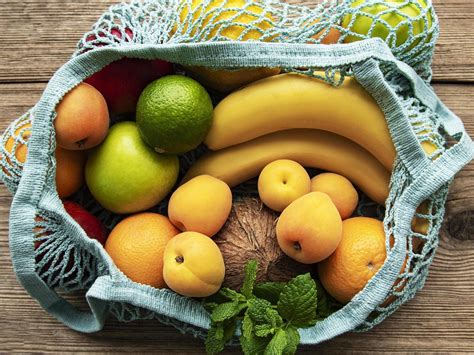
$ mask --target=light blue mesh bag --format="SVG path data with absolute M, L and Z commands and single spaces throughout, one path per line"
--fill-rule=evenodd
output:
M 239 2 L 229 2 L 227 15 L 219 17 L 223 10 L 204 11 L 212 0 L 205 0 L 197 8 L 192 1 L 146 0 L 112 6 L 82 39 L 74 56 L 53 76 L 36 106 L 9 127 L 2 141 L 2 179 L 14 196 L 10 217 L 10 248 L 14 268 L 20 282 L 45 310 L 69 327 L 82 332 L 99 332 L 110 313 L 124 322 L 139 319 L 155 319 L 197 336 L 204 336 L 210 324 L 209 316 L 198 301 L 180 296 L 167 289 L 157 289 L 132 282 L 121 273 L 98 242 L 87 238 L 85 233 L 65 211 L 56 191 L 55 180 L 55 141 L 53 125 L 55 107 L 65 94 L 86 78 L 112 62 L 125 57 L 164 60 L 186 66 L 202 66 L 231 69 L 261 67 L 280 67 L 284 71 L 318 75 L 336 87 L 345 76 L 354 76 L 375 99 L 384 113 L 397 152 L 384 217 L 385 232 L 395 240 L 392 246 L 387 240 L 387 258 L 383 266 L 360 293 L 341 309 L 313 327 L 300 332 L 302 344 L 315 344 L 349 331 L 364 331 L 381 322 L 422 288 L 435 253 L 449 185 L 456 173 L 473 158 L 474 147 L 459 118 L 443 105 L 429 85 L 431 60 L 438 33 L 438 22 L 430 0 L 410 0 L 388 3 L 378 0 L 357 1 L 351 6 L 352 1 L 325 1 L 313 8 L 274 2 L 260 3 L 258 16 L 247 3 L 242 9 Z M 12 151 L 4 148 L 9 136 L 29 123 L 33 124 L 26 164 L 22 164 Z M 120 218 L 100 208 L 84 189 L 74 197 L 112 228 Z M 85 289 L 89 312 L 80 311 L 59 295 Z M 244 14 L 254 17 L 246 25 L 242 25 L 236 40 L 231 41 L 225 34 L 232 26 L 232 20 Z M 412 231 L 413 216 L 426 220 L 429 226 L 426 235 Z M 364 16 L 370 25 L 365 35 L 351 31 L 359 16 Z M 340 31 L 339 45 L 321 45 L 332 31 Z M 385 34 L 380 27 L 389 28 L 393 14 L 404 20 Z M 427 157 L 421 143 L 427 140 L 438 148 Z M 184 170 L 194 161 L 195 153 L 182 157 L 181 165 Z M 409 17 L 403 9 L 409 3 L 418 10 Z M 367 5 L 381 6 L 376 14 L 363 10 Z M 263 31 L 260 24 L 263 20 L 271 24 Z M 34 240 L 43 242 L 35 252 Z M 155 211 L 166 211 L 163 203 Z M 405 272 L 399 273 L 406 259 Z M 15 146 L 24 142 L 18 137 Z M 385 38 L 370 38 L 373 34 Z

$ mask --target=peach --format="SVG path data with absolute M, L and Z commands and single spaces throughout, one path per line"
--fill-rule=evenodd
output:
M 303 166 L 296 162 L 291 160 L 281 159 L 268 164 L 261 172 L 258 181 L 258 189 L 260 198 L 264 204 L 273 210 L 280 212 L 284 210 L 288 205 L 300 197 L 310 192 L 311 185 L 310 178 Z
M 311 179 L 311 191 L 317 191 L 326 193 L 332 200 L 339 212 L 343 220 L 348 218 L 352 215 L 358 204 L 358 194 L 352 183 L 348 179 L 341 175 L 333 173 L 323 173 L 316 176 Z
M 182 185 L 174 192 L 169 201 L 168 214 L 171 221 L 176 227 L 182 231 L 192 231 L 201 233 L 211 237 L 215 235 L 224 225 L 230 213 L 232 206 L 232 193 L 228 185 L 224 182 L 210 175 L 202 175 L 196 177 Z
M 223 257 L 216 243 L 205 235 L 194 232 L 184 232 L 176 236 L 168 242 L 164 251 L 164 261 L 163 276 L 166 283 L 170 289 L 184 296 L 191 297 L 207 297 L 217 292 L 220 288 L 224 279 L 225 273 L 225 267 Z
M 57 116 L 54 122 L 56 134 L 56 138 L 58 145 L 66 149 L 73 150 L 82 150 L 91 148 L 101 143 L 105 138 L 107 134 L 110 122 L 108 108 L 105 100 L 101 93 L 92 86 L 86 83 L 82 83 L 66 94 L 56 108 Z
M 70 196 L 79 190 L 84 185 L 84 170 L 87 156 L 84 151 L 77 151 L 67 150 L 57 146 L 55 154 L 56 158 L 56 183 L 58 195 L 62 199 Z
M 342 236 L 342 220 L 336 207 L 327 194 L 320 192 L 312 192 L 298 199 L 292 203 L 283 211 L 278 220 L 276 228 L 277 241 L 284 253 L 295 260 L 304 264 L 310 264 L 319 262 L 327 258 L 335 251 L 341 240 Z

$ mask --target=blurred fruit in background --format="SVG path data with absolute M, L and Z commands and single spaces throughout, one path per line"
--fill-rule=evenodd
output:
M 190 6 L 183 6 L 180 13 L 180 23 L 174 31 L 186 32 L 190 26 L 190 36 L 201 36 L 201 40 L 210 40 L 218 36 L 231 40 L 238 40 L 242 41 L 255 40 L 269 42 L 274 38 L 264 36 L 274 27 L 272 14 L 259 1 L 247 0 L 212 0 L 204 7 L 204 0 L 193 0 Z M 229 92 L 249 83 L 260 79 L 281 73 L 279 68 L 255 68 L 232 70 L 215 69 L 201 66 L 189 66 L 185 69 L 195 78 L 208 87 L 220 92 Z M 196 21 L 204 16 L 203 22 L 197 25 Z M 206 31 L 208 26 L 212 26 L 210 32 Z M 246 9 L 241 14 L 237 13 L 241 9 Z M 231 23 L 226 23 L 227 19 Z
M 372 4 L 367 0 L 354 0 L 351 5 L 352 8 L 360 7 L 359 12 L 353 20 L 353 14 L 346 15 L 343 19 L 342 26 L 355 33 L 345 37 L 344 42 L 347 43 L 363 40 L 365 36 L 370 35 L 372 38 L 377 37 L 387 41 L 390 46 L 401 47 L 410 37 L 411 33 L 418 35 L 432 28 L 432 16 L 429 11 L 425 18 L 414 20 L 413 19 L 421 15 L 423 9 L 427 7 L 426 0 L 418 0 L 411 2 L 404 0 L 385 0 L 385 4 Z M 408 48 L 407 51 L 412 49 L 419 44 L 420 39 L 416 39 Z M 395 28 L 396 39 L 392 37 L 388 38 L 391 32 Z M 428 36 L 426 41 L 430 41 L 430 36 Z M 361 6 L 367 2 L 368 6 Z M 411 24 L 413 31 L 409 30 Z

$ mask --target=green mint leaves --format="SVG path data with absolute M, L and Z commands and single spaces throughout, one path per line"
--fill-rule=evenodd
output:
M 258 267 L 258 263 L 252 259 L 245 267 L 245 280 L 239 293 L 227 288 L 223 288 L 216 294 L 204 300 L 204 306 L 211 315 L 211 325 L 206 342 L 206 350 L 208 354 L 216 354 L 224 350 L 225 344 L 232 339 L 238 326 L 240 326 L 240 343 L 244 353 L 254 355 L 290 355 L 295 354 L 300 340 L 298 328 L 305 328 L 313 326 L 316 322 L 328 316 L 337 309 L 322 287 L 313 280 L 309 274 L 299 275 L 287 283 L 278 283 L 270 282 L 255 284 Z
M 316 284 L 309 274 L 305 274 L 298 276 L 289 282 L 283 289 L 280 295 L 277 306 L 279 312 L 285 320 L 289 322 L 290 324 L 300 328 L 312 327 L 316 322 L 317 293 Z
M 248 262 L 245 268 L 245 276 L 243 284 L 241 290 L 241 294 L 247 299 L 248 299 L 252 298 L 253 294 L 253 290 L 257 274 L 258 264 L 255 260 L 251 260 L 253 261 Z

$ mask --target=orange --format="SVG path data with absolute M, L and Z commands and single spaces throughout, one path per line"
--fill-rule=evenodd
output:
M 84 170 L 87 156 L 84 151 L 77 151 L 67 150 L 57 146 L 56 151 L 56 182 L 58 195 L 62 199 L 68 197 L 76 192 L 84 183 Z
M 15 130 L 14 135 L 10 135 L 5 144 L 5 150 L 10 154 L 14 154 L 19 164 L 24 164 L 26 160 L 27 152 L 27 147 L 26 143 L 31 135 L 31 123 L 27 121 L 21 123 L 19 127 Z M 9 157 L 5 157 L 6 163 L 1 164 L 5 167 L 5 166 L 9 166 L 13 165 L 13 164 Z M 8 174 L 4 167 L 3 171 Z
M 382 222 L 372 218 L 364 217 L 355 217 L 343 221 L 343 233 L 342 240 L 335 252 L 327 259 L 322 262 L 318 265 L 318 271 L 321 282 L 327 291 L 337 300 L 342 303 L 347 303 L 360 291 L 364 288 L 367 283 L 377 272 L 386 260 L 386 248 L 385 241 L 386 239 Z M 408 278 L 400 276 L 394 283 L 394 291 L 401 292 L 406 285 Z M 408 254 L 401 268 L 400 275 L 402 275 L 411 269 L 408 263 Z M 383 307 L 390 305 L 398 297 L 391 295 L 380 305 Z M 420 245 L 420 241 L 413 239 L 413 247 L 416 253 Z M 389 243 L 393 246 L 394 240 L 392 235 Z
M 154 213 L 139 213 L 123 220 L 117 224 L 108 237 L 105 248 L 116 265 L 127 277 L 136 282 L 158 288 L 165 288 L 166 284 L 163 277 L 163 266 L 164 250 L 167 244 L 176 235 L 181 232 L 173 226 L 167 217 Z
M 362 290 L 369 280 L 373 277 L 383 264 L 386 258 L 385 232 L 382 221 L 366 217 L 357 217 L 347 219 L 342 222 L 343 226 L 342 240 L 333 254 L 322 262 L 318 264 L 318 272 L 320 280 L 326 290 L 337 300 L 342 303 L 348 303 L 358 292 Z

